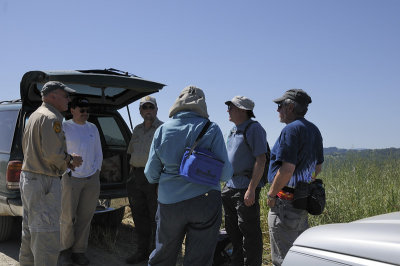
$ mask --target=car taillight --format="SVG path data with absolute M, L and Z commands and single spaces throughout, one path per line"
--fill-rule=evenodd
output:
M 6 185 L 9 190 L 15 190 L 19 189 L 20 173 L 21 173 L 22 163 L 21 161 L 9 161 L 7 168 L 6 179 Z

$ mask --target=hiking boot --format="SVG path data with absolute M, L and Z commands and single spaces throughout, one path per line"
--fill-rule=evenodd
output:
M 84 253 L 72 253 L 71 258 L 74 263 L 80 265 L 88 265 L 90 262 L 88 258 L 86 257 Z
M 148 257 L 145 253 L 141 252 L 138 252 L 133 255 L 127 258 L 125 261 L 127 264 L 137 264 L 144 261 L 148 259 Z
M 57 266 L 74 266 L 72 261 L 71 258 L 71 251 L 70 249 L 66 249 L 66 250 L 61 251 L 59 255 L 58 262 Z

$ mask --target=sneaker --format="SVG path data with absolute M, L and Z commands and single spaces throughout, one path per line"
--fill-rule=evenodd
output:
M 148 255 L 147 257 L 146 254 L 142 252 L 138 253 L 136 253 L 133 255 L 127 258 L 125 261 L 127 264 L 137 264 L 144 261 L 148 259 Z
M 88 265 L 90 262 L 88 258 L 86 257 L 84 253 L 72 253 L 71 258 L 74 263 L 80 265 Z

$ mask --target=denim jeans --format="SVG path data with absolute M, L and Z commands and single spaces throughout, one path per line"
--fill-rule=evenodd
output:
M 281 265 L 284 258 L 298 236 L 308 228 L 308 214 L 306 210 L 298 209 L 294 208 L 291 201 L 281 199 L 277 198 L 276 201 L 275 206 L 271 208 L 268 214 L 268 220 L 271 250 L 271 256 L 273 265 Z
M 255 204 L 249 207 L 244 204 L 244 196 L 246 192 L 246 189 L 236 189 L 225 186 L 222 192 L 222 197 L 225 215 L 225 228 L 233 244 L 232 265 L 236 266 L 247 265 L 258 266 L 262 264 L 262 253 L 263 249 L 262 234 L 260 224 L 260 215 L 259 196 L 261 188 L 256 188 Z
M 218 238 L 222 215 L 222 210 L 221 195 L 220 191 L 212 190 L 209 192 L 191 199 L 172 204 L 164 204 L 158 203 L 158 207 L 156 217 L 157 226 L 156 239 L 156 249 L 151 253 L 148 265 L 175 266 L 178 254 L 182 247 L 183 240 L 186 234 L 185 247 L 185 252 L 183 265 L 192 266 L 203 266 L 212 265 L 214 252 Z

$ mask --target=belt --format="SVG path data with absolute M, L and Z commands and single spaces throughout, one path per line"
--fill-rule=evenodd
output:
M 144 171 L 145 167 L 135 167 L 131 166 L 131 170 L 136 171 L 140 170 L 143 171 Z
M 87 177 L 78 177 L 72 176 L 71 172 L 72 171 L 68 172 L 68 176 L 79 179 L 88 179 L 86 180 L 92 179 L 90 178 L 94 175 L 91 175 Z

